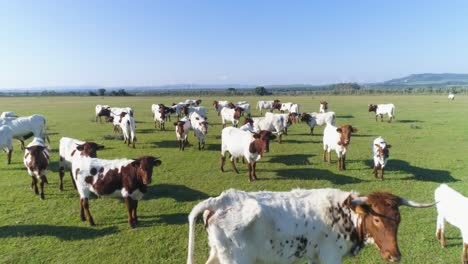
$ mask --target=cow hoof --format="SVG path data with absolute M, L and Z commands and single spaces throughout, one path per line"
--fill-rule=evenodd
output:
M 86 221 L 86 219 L 83 215 L 83 217 L 80 217 L 81 222 L 82 221 Z
M 40 194 L 40 200 L 44 200 L 45 198 L 44 194 Z

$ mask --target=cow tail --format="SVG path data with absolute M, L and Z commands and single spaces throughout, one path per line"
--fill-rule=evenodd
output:
M 194 262 L 195 232 L 195 222 L 198 215 L 202 213 L 206 210 L 212 210 L 216 208 L 218 203 L 219 203 L 219 200 L 215 198 L 210 198 L 197 204 L 192 210 L 188 217 L 189 223 L 189 238 L 188 251 L 187 264 L 193 264 Z

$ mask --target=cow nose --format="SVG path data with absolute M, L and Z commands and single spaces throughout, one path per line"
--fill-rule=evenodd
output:
M 390 262 L 399 262 L 401 259 L 401 255 L 397 253 L 395 254 L 394 252 L 393 255 L 390 251 L 386 251 L 383 255 L 384 259 L 385 259 Z

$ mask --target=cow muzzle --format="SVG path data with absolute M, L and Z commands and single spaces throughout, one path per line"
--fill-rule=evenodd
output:
M 399 252 L 393 253 L 389 252 L 391 251 L 386 251 L 381 254 L 381 255 L 386 261 L 393 262 L 399 262 L 401 259 L 401 255 Z

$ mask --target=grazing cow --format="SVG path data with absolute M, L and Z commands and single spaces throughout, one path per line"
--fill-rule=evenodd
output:
M 2 115 L 1 113 L 0 118 L 5 118 L 7 117 L 14 118 L 18 117 L 13 113 L 15 112 L 9 111 L 5 111 L 7 112 L 2 112 Z
M 455 98 L 455 94 L 451 93 L 449 93 L 448 98 L 450 100 L 454 100 Z
M 325 101 L 320 101 L 320 104 L 319 113 L 324 113 L 328 112 L 328 103 Z
M 274 140 L 275 136 L 269 131 L 262 130 L 257 133 L 248 132 L 232 127 L 223 128 L 221 139 L 222 139 L 221 150 L 221 171 L 224 172 L 225 156 L 226 151 L 230 153 L 230 160 L 235 172 L 239 173 L 235 165 L 234 157 L 235 158 L 243 157 L 248 163 L 248 167 L 249 181 L 253 181 L 257 180 L 256 171 L 256 163 L 262 156 L 264 152 L 269 152 L 269 144 L 270 140 Z
M 284 133 L 285 125 L 285 121 L 283 116 L 267 112 L 266 114 L 265 112 L 265 117 L 253 118 L 254 124 L 253 123 L 254 131 L 257 132 L 263 130 L 269 131 L 278 134 L 278 143 L 281 144 L 282 142 L 282 134 Z
M 30 116 L 24 117 L 13 118 L 9 117 L 5 118 L 0 118 L 0 125 L 8 125 L 11 129 L 14 138 L 21 142 L 21 149 L 24 150 L 24 140 L 32 136 L 42 138 L 44 141 L 47 137 L 48 142 L 50 143 L 49 139 L 46 132 L 46 120 L 44 116 L 35 114 Z
M 306 122 L 307 124 L 310 128 L 310 134 L 313 135 L 313 131 L 315 126 L 317 125 L 321 126 L 325 125 L 329 123 L 330 124 L 335 125 L 336 121 L 336 117 L 335 112 L 319 113 L 314 112 L 312 113 L 302 113 L 301 116 L 301 121 Z
M 384 169 L 387 163 L 389 156 L 389 148 L 391 148 L 391 145 L 386 143 L 384 139 L 381 137 L 377 137 L 373 142 L 373 155 L 374 165 L 373 174 L 377 179 L 377 171 L 380 166 L 381 172 L 380 179 L 383 180 L 384 178 Z
M 190 106 L 199 106 L 201 104 L 202 100 L 200 99 L 197 100 L 193 99 L 187 99 L 184 103 Z
M 437 240 L 440 240 L 441 247 L 446 248 L 446 242 L 444 234 L 445 224 L 446 221 L 458 228 L 461 231 L 463 243 L 462 258 L 462 264 L 468 264 L 468 216 L 465 210 L 468 205 L 468 198 L 451 188 L 445 184 L 441 184 L 435 191 L 435 200 L 438 214 L 437 218 L 436 235 Z
M 245 120 L 244 125 L 239 128 L 244 131 L 254 132 L 254 128 L 253 123 L 254 125 L 254 120 L 251 118 L 245 118 Z
M 7 164 L 11 164 L 11 157 L 13 149 L 12 141 L 13 137 L 12 129 L 8 126 L 2 125 L 4 126 L 0 126 L 0 147 L 7 155 Z
M 188 135 L 191 124 L 190 125 L 190 120 L 189 120 L 185 118 L 174 123 L 176 135 L 178 141 L 178 145 L 179 149 L 183 151 L 188 143 Z
M 221 115 L 223 127 L 224 129 L 226 126 L 226 121 L 231 121 L 234 127 L 237 127 L 241 116 L 242 110 L 240 107 L 236 107 L 235 109 L 226 108 L 226 107 L 221 110 Z
M 214 106 L 217 113 L 218 113 L 218 117 L 219 116 L 222 109 L 226 107 L 230 108 L 232 107 L 227 107 L 232 103 L 228 101 L 220 101 L 214 100 L 213 102 L 213 106 Z
M 280 100 L 275 99 L 277 100 L 267 101 L 258 101 L 256 107 L 256 108 L 260 110 L 260 113 L 262 116 L 263 112 L 262 114 L 263 109 L 269 110 L 272 111 L 273 107 L 279 105 L 279 110 L 281 107 Z
M 283 113 L 286 111 L 288 111 L 289 113 L 290 107 L 291 107 L 293 103 L 291 102 L 287 102 L 289 103 L 282 103 L 281 105 L 280 112 Z
M 206 110 L 206 108 L 202 106 L 192 107 L 187 105 L 183 107 L 181 112 L 182 112 L 184 116 L 189 117 L 192 113 L 196 112 L 197 113 L 201 116 L 203 117 L 207 117 Z
M 202 149 L 205 150 L 206 136 L 208 132 L 208 123 L 206 120 L 206 118 L 200 115 L 196 112 L 193 112 L 190 116 L 190 122 L 195 134 L 198 140 L 198 147 L 200 151 Z
M 168 107 L 163 104 L 153 104 L 151 109 L 153 114 L 153 119 L 155 113 L 158 112 L 162 113 L 162 111 L 164 111 L 165 119 L 165 121 L 170 121 L 171 119 L 171 114 L 172 114 L 176 113 L 176 109 L 173 107 Z M 161 112 L 160 109 L 163 109 Z
M 40 199 L 43 200 L 44 198 L 44 184 L 48 182 L 46 175 L 49 162 L 49 156 L 48 148 L 43 139 L 39 138 L 34 138 L 32 142 L 26 146 L 23 162 L 28 172 L 32 179 L 31 188 L 36 195 L 40 195 Z M 40 180 L 40 193 L 39 193 L 37 185 L 37 180 Z
M 133 148 L 135 148 L 135 142 L 137 141 L 136 134 L 135 136 L 136 130 L 135 121 L 132 115 L 129 114 L 125 112 L 121 112 L 120 120 L 119 124 L 124 137 L 124 144 L 127 144 L 129 147 L 131 142 Z
M 197 204 L 189 215 L 189 235 L 187 264 L 194 264 L 195 232 L 195 221 L 198 215 L 202 214 L 209 241 L 210 253 L 207 263 L 305 263 L 340 263 L 343 256 L 349 255 L 354 256 L 369 242 L 376 245 L 383 259 L 394 262 L 401 259 L 397 238 L 400 217 L 399 206 L 407 206 L 420 208 L 434 205 L 417 203 L 386 192 L 376 192 L 365 195 L 328 188 L 330 189 L 296 189 L 289 192 L 247 192 L 231 189 L 224 192 L 218 197 L 209 198 Z
M 106 121 L 108 121 L 111 116 L 111 110 L 110 106 L 106 105 L 96 105 L 95 110 L 95 122 L 97 122 L 99 117 L 100 124 L 101 122 L 102 124 L 102 120 L 101 118 L 102 116 L 106 117 Z
M 165 130 L 165 125 L 166 113 L 164 105 L 162 104 L 156 105 L 158 104 L 153 104 L 152 107 L 153 117 L 155 124 L 155 128 L 159 127 L 161 131 L 162 130 Z
M 89 224 L 93 226 L 95 225 L 94 221 L 89 211 L 89 205 L 88 200 L 91 192 L 100 197 L 120 197 L 124 198 L 128 213 L 128 222 L 131 227 L 135 228 L 138 222 L 137 212 L 138 202 L 147 190 L 147 185 L 152 182 L 153 167 L 161 165 L 161 161 L 157 157 L 145 156 L 137 159 L 124 159 L 108 160 L 93 158 L 85 158 L 73 163 L 73 169 L 80 199 L 80 217 L 82 221 L 88 220 Z
M 369 104 L 369 108 L 368 111 L 371 112 L 375 112 L 376 116 L 376 122 L 378 118 L 378 116 L 380 116 L 382 123 L 383 121 L 383 117 L 386 113 L 390 119 L 388 121 L 390 124 L 395 117 L 395 105 L 393 104 L 376 104 L 378 105 Z
M 87 141 L 83 141 L 71 138 L 65 137 L 60 138 L 59 155 L 60 156 L 59 163 L 59 175 L 60 179 L 59 190 L 63 192 L 63 179 L 65 171 L 69 171 L 72 181 L 74 187 L 76 190 L 76 182 L 75 184 L 72 168 L 72 163 L 76 160 L 86 157 L 97 158 L 97 151 L 104 149 L 104 146 L 93 142 Z
M 327 124 L 324 130 L 323 134 L 323 150 L 324 148 L 323 156 L 323 160 L 327 162 L 326 154 L 328 151 L 328 162 L 330 165 L 331 159 L 331 150 L 335 150 L 337 154 L 338 158 L 338 171 L 346 170 L 345 159 L 346 161 L 346 154 L 348 150 L 350 142 L 351 137 L 351 133 L 354 133 L 358 131 L 357 128 L 353 127 L 350 125 L 344 125 L 339 127 L 329 124 Z

